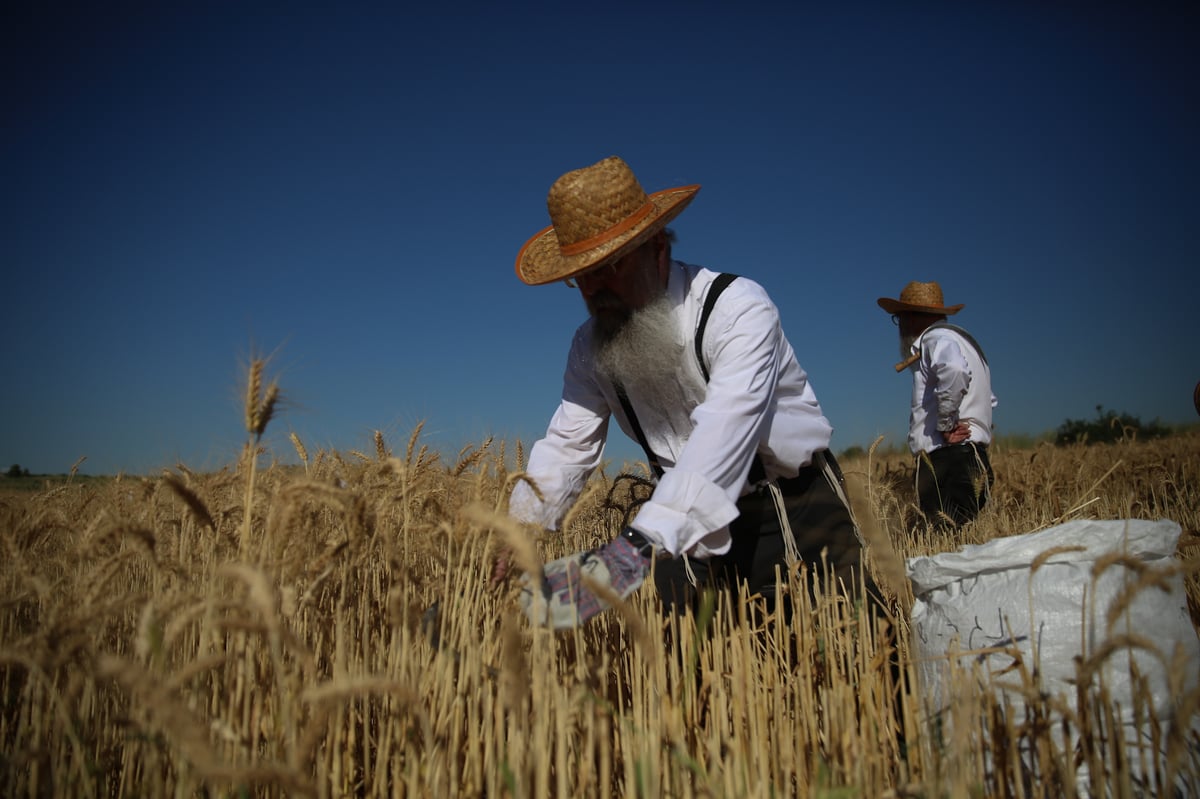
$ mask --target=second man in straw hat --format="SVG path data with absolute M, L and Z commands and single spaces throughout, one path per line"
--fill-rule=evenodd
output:
M 905 286 L 898 299 L 878 298 L 877 304 L 891 315 L 899 329 L 901 361 L 896 364 L 896 371 L 911 370 L 913 377 L 908 445 L 916 458 L 917 491 L 920 507 L 932 523 L 941 528 L 955 527 L 975 518 L 986 503 L 995 479 L 987 450 L 992 438 L 992 412 L 998 401 L 992 391 L 990 367 L 980 345 L 966 330 L 948 323 L 946 318 L 959 312 L 964 305 L 945 306 L 939 283 L 912 281 Z
M 850 589 L 860 582 L 862 545 L 844 493 L 841 476 L 829 450 L 832 429 L 782 329 L 777 309 L 759 283 L 672 260 L 672 234 L 665 226 L 692 202 L 699 186 L 682 186 L 647 195 L 624 160 L 612 157 L 562 176 L 551 187 L 547 201 L 551 224 L 528 240 L 515 260 L 518 278 L 530 285 L 561 283 L 577 286 L 589 314 L 570 346 L 560 403 L 544 436 L 531 449 L 527 470 L 538 489 L 519 482 L 509 501 L 512 515 L 542 528 L 556 529 L 601 460 L 611 420 L 641 445 L 657 478 L 652 494 L 623 533 L 604 546 L 547 564 L 540 586 L 526 577 L 521 603 L 534 622 L 564 629 L 584 622 L 609 606 L 604 595 L 624 598 L 641 586 L 655 557 L 655 583 L 666 609 L 687 607 L 695 598 L 695 584 L 744 585 L 770 602 L 775 596 L 776 568 L 804 559 L 819 570 L 823 551 L 834 576 Z M 497 563 L 497 578 L 508 570 L 503 557 Z

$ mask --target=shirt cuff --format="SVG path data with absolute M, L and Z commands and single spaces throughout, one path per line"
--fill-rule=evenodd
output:
M 723 488 L 699 474 L 672 469 L 664 475 L 649 501 L 642 506 L 631 526 L 677 558 L 702 543 L 705 555 L 720 554 L 729 549 L 728 524 L 738 516 L 737 507 Z

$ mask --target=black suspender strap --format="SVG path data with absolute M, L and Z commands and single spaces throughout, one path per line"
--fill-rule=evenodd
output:
M 708 320 L 719 296 L 739 275 L 729 273 L 721 273 L 712 281 L 704 303 L 694 339 L 694 345 L 697 362 L 706 383 L 709 379 L 710 374 L 702 352 L 704 334 Z M 765 468 L 756 452 L 748 474 L 748 479 L 751 484 L 758 484 L 766 480 Z
M 618 382 L 614 382 L 614 387 L 627 419 L 633 428 L 638 441 L 642 448 L 649 464 L 656 477 L 660 477 L 665 473 L 656 454 L 651 449 L 623 385 Z
M 710 285 L 702 309 L 694 339 L 694 347 L 698 365 L 706 383 L 711 377 L 702 353 L 704 332 L 709 318 L 719 296 L 739 276 L 729 273 L 722 273 L 716 277 Z M 664 472 L 659 459 L 650 446 L 623 385 L 614 381 L 614 387 L 626 417 L 630 424 L 653 472 L 657 477 L 661 477 Z M 766 480 L 766 473 L 760 457 L 756 454 L 749 470 L 748 479 L 751 484 L 757 484 Z
M 718 297 L 738 275 L 728 273 L 721 273 L 711 283 L 702 309 L 694 339 L 694 347 L 698 365 L 707 384 L 709 373 L 702 354 L 702 344 L 705 327 Z M 623 385 L 614 380 L 614 387 L 626 417 L 630 424 L 653 472 L 657 477 L 661 477 L 664 471 L 657 456 L 650 447 Z M 758 482 L 764 473 L 757 455 L 750 471 L 751 482 Z
M 709 379 L 709 372 L 702 351 L 702 346 L 705 329 L 709 318 L 719 296 L 738 276 L 730 273 L 722 273 L 715 278 L 710 285 L 701 313 L 694 338 L 695 353 L 699 367 L 706 383 Z
M 926 329 L 945 329 L 950 330 L 956 333 L 966 340 L 976 351 L 984 363 L 987 364 L 987 360 L 981 347 L 971 334 L 962 328 L 944 321 L 940 321 L 932 324 Z

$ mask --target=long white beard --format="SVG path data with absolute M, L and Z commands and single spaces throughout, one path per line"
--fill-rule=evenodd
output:
M 686 403 L 687 399 L 680 377 L 685 347 L 676 330 L 671 301 L 665 295 L 631 314 L 628 320 L 606 341 L 597 341 L 595 352 L 598 372 L 612 382 L 622 384 L 628 391 L 664 414 Z

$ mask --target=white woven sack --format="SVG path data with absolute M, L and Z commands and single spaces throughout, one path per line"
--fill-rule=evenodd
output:
M 1126 741 L 1146 740 L 1147 731 L 1133 728 L 1132 662 L 1148 686 L 1155 717 L 1164 724 L 1173 718 L 1175 705 L 1168 684 L 1169 662 L 1179 646 L 1190 664 L 1184 690 L 1193 690 L 1200 681 L 1200 641 L 1188 613 L 1183 576 L 1177 572 L 1164 579 L 1167 591 L 1154 588 L 1139 590 L 1110 627 L 1105 617 L 1126 586 L 1139 579 L 1135 569 L 1113 564 L 1094 575 L 1095 563 L 1115 553 L 1130 556 L 1150 568 L 1169 568 L 1180 537 L 1180 526 L 1171 520 L 1077 520 L 1041 531 L 964 547 L 961 551 L 908 559 L 907 568 L 915 599 L 912 615 L 913 643 L 922 690 L 932 714 L 941 714 L 950 704 L 947 654 L 955 655 L 959 665 L 981 664 L 992 688 L 1003 693 L 1017 723 L 1024 718 L 1022 695 L 1004 686 L 1019 687 L 1022 677 L 1010 669 L 1016 652 L 1028 669 L 1035 669 L 1044 695 L 1059 694 L 1070 708 L 1076 706 L 1075 657 L 1088 658 L 1114 636 L 1132 634 L 1151 641 L 1162 656 L 1139 648 L 1122 648 L 1106 659 L 1100 675 L 1126 727 Z M 1046 557 L 1049 550 L 1063 550 Z M 1079 779 L 1086 785 L 1086 772 Z

